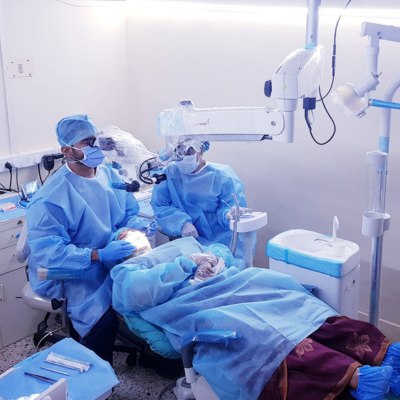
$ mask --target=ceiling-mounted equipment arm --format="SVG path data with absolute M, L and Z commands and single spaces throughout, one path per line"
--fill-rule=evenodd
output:
M 306 45 L 310 46 L 311 45 L 318 45 L 318 39 L 319 17 L 319 8 L 321 4 L 321 0 L 309 0 L 308 3 L 307 28 L 306 26 Z
M 297 108 L 298 99 L 303 98 L 313 97 L 315 102 L 315 96 L 319 86 L 322 74 L 323 52 L 322 46 L 317 45 L 318 35 L 318 16 L 321 0 L 308 0 L 308 10 L 306 40 L 306 44 L 293 52 L 286 58 L 273 75 L 272 79 L 266 82 L 264 90 L 265 94 L 275 100 L 277 104 L 276 110 L 264 107 L 196 108 L 190 100 L 181 101 L 176 109 L 165 110 L 159 116 L 158 125 L 160 134 L 166 137 L 169 142 L 178 137 L 187 137 L 211 141 L 251 141 L 270 140 L 289 143 L 294 141 L 294 113 Z
M 294 113 L 297 108 L 299 98 L 314 97 L 320 83 L 323 58 L 323 50 L 322 46 L 309 45 L 294 51 L 288 56 L 275 72 L 271 80 L 266 82 L 264 94 L 276 100 L 277 109 L 270 109 L 266 107 L 195 108 L 191 100 L 184 100 L 179 103 L 177 108 L 163 111 L 159 116 L 158 124 L 159 132 L 162 136 L 184 136 L 201 140 L 222 141 L 252 141 L 271 140 L 289 143 L 294 141 Z
M 264 107 L 236 107 L 214 108 L 195 108 L 191 100 L 180 101 L 177 108 L 163 111 L 159 116 L 158 123 L 159 132 L 162 136 L 169 137 L 183 136 L 194 139 L 203 140 L 226 141 L 257 141 L 270 139 L 274 136 L 281 135 L 291 124 L 285 121 L 283 113 L 276 110 L 272 110 Z

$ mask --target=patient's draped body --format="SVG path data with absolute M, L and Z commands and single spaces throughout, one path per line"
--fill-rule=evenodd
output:
M 304 339 L 314 332 L 330 317 L 337 315 L 335 311 L 317 299 L 288 275 L 260 268 L 249 268 L 242 271 L 234 267 L 230 268 L 209 280 L 196 285 L 190 285 L 189 280 L 196 268 L 195 262 L 181 255 L 173 261 L 150 265 L 148 261 L 141 263 L 139 259 L 132 259 L 114 268 L 111 273 L 114 282 L 113 289 L 113 305 L 122 315 L 139 315 L 144 319 L 162 328 L 175 349 L 179 352 L 181 345 L 181 338 L 186 334 L 200 330 L 221 329 L 234 330 L 240 334 L 241 338 L 233 342 L 227 347 L 223 344 L 197 344 L 193 363 L 197 371 L 204 376 L 220 398 L 226 400 L 257 399 L 265 385 L 288 354 Z M 193 252 L 198 252 L 198 248 L 193 248 Z

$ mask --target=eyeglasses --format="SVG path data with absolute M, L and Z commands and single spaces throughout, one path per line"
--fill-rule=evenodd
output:
M 97 146 L 97 140 L 96 136 L 92 136 L 84 139 L 79 142 L 80 143 L 84 145 L 84 146 L 88 146 L 93 147 Z
M 188 146 L 184 144 L 179 144 L 175 149 L 175 155 L 176 155 L 178 159 L 182 159 L 185 155 L 192 155 L 196 153 L 196 150 L 191 146 L 188 147 Z

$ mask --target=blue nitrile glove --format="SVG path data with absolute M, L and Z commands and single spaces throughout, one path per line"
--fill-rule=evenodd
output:
M 247 212 L 251 212 L 251 209 L 249 208 L 240 207 L 232 206 L 229 211 L 225 214 L 226 219 L 229 220 L 236 219 L 236 216 L 239 212 L 239 216 L 241 216 L 247 213 Z
M 186 222 L 183 226 L 182 228 L 181 235 L 183 237 L 187 237 L 191 236 L 195 238 L 198 238 L 199 236 L 198 232 L 195 226 L 190 222 Z
M 156 221 L 154 221 L 147 227 L 146 236 L 149 237 L 154 236 L 156 234 L 157 230 L 157 225 Z
M 130 228 L 124 227 L 122 227 L 112 234 L 110 241 L 110 242 L 115 240 L 119 240 L 118 239 L 121 233 L 125 231 L 130 230 Z
M 114 240 L 109 243 L 105 248 L 98 250 L 99 258 L 101 262 L 106 262 L 118 260 L 122 259 L 131 255 L 136 249 L 134 245 L 129 242 L 125 240 Z

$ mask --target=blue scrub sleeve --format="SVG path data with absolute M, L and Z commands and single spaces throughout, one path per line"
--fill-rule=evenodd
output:
M 219 205 L 216 211 L 217 218 L 220 225 L 225 228 L 229 229 L 229 222 L 226 215 L 230 210 L 232 206 L 235 206 L 235 202 L 232 194 L 235 193 L 240 206 L 242 207 L 246 207 L 247 203 L 244 192 L 244 187 L 241 181 L 236 176 L 236 179 L 229 176 L 230 175 L 226 175 L 221 178 L 222 183 L 221 188 L 221 193 L 219 197 Z
M 80 248 L 70 243 L 70 237 L 64 226 L 68 226 L 63 210 L 58 207 L 48 203 L 35 208 L 33 217 L 28 213 L 27 218 L 29 237 L 29 246 L 31 250 L 31 257 L 33 256 L 35 260 L 35 264 L 50 269 L 68 268 L 70 270 L 79 270 L 79 276 L 83 269 L 87 269 L 91 264 L 91 248 Z
M 140 207 L 135 197 L 130 193 L 126 193 L 126 215 L 122 222 L 118 225 L 118 232 L 114 233 L 111 240 L 115 240 L 121 232 L 127 229 L 133 229 L 141 231 L 146 233 L 148 229 L 150 224 L 149 219 L 138 216 L 139 211 Z
M 138 226 L 136 229 L 137 223 L 137 218 L 139 211 L 139 205 L 136 199 L 133 195 L 133 194 L 128 192 L 126 193 L 125 202 L 125 207 L 126 211 L 125 213 L 125 217 L 118 226 L 117 228 L 119 229 L 125 227 L 129 227 L 134 229 L 143 230 Z
M 154 187 L 152 194 L 151 205 L 157 217 L 157 223 L 162 233 L 163 233 L 169 236 L 176 237 L 181 236 L 182 227 L 187 222 L 192 222 L 191 217 L 181 209 L 174 206 L 171 199 L 168 186 L 167 181 L 164 181 Z
M 132 264 L 124 263 L 118 265 L 111 270 L 111 276 L 113 280 L 113 306 L 116 311 L 125 316 L 139 315 L 141 311 L 154 307 L 167 301 L 181 286 L 183 282 L 192 276 L 197 267 L 194 261 L 185 257 L 181 256 L 172 261 L 158 264 L 151 268 L 147 268 L 141 264 Z M 140 271 L 140 273 L 131 273 L 134 271 Z

